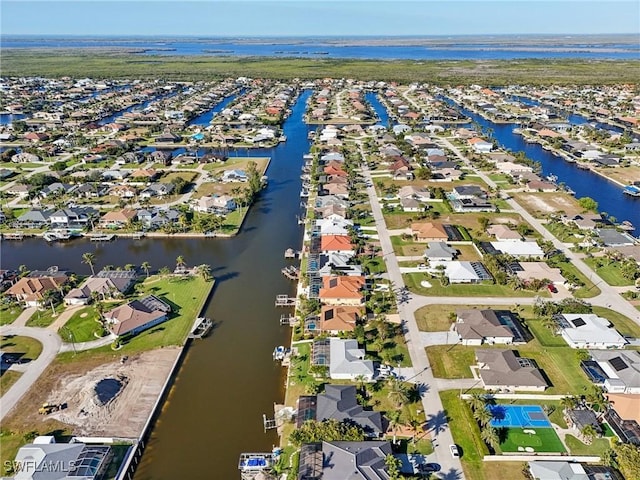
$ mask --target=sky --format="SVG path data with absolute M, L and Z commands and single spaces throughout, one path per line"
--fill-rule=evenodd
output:
M 57 0 L 1 0 L 0 5 L 0 30 L 2 34 L 77 35 L 134 35 L 263 36 L 298 36 L 323 35 L 330 36 L 369 35 L 373 36 L 511 34 L 573 34 L 634 33 L 640 35 L 640 0 L 555 0 L 551 1 L 505 0 L 490 1 L 478 0 L 325 0 L 321 1 L 311 0 L 194 0 L 188 1 L 142 0 L 133 1 L 113 0 L 106 1 L 90 0 L 61 1 Z

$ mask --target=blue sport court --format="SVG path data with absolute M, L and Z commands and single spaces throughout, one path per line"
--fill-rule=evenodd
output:
M 541 406 L 535 405 L 493 405 L 488 408 L 492 415 L 491 426 L 498 428 L 503 427 L 515 427 L 526 428 L 530 427 L 537 428 L 550 428 L 551 424 Z

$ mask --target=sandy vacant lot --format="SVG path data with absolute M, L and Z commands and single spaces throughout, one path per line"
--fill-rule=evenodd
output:
M 80 367 L 86 362 L 56 363 L 42 377 L 47 377 L 41 384 L 39 380 L 23 399 L 18 407 L 11 412 L 11 423 L 19 418 L 23 428 L 28 424 L 40 430 L 39 425 L 55 423 L 68 426 L 74 435 L 109 436 L 124 438 L 134 438 L 138 437 L 154 405 L 173 364 L 180 353 L 180 348 L 164 348 L 127 357 L 117 356 L 116 360 L 108 360 L 97 365 L 90 361 L 84 369 Z M 117 394 L 103 404 L 99 401 L 95 388 L 98 382 L 105 379 L 114 379 L 123 384 Z M 67 403 L 66 409 L 46 415 L 38 415 L 38 407 L 45 401 L 58 404 Z
M 533 215 L 564 212 L 566 214 L 571 216 L 581 212 L 582 210 L 575 199 L 567 194 L 558 192 L 542 192 L 540 193 L 516 193 L 513 195 L 517 202 Z

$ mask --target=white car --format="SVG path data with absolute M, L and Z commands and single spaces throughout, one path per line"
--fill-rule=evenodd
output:
M 451 444 L 453 445 L 450 445 L 450 450 L 452 457 L 456 458 L 460 457 L 458 448 L 455 444 Z
M 427 270 L 428 268 L 426 264 L 422 263 L 417 266 L 418 270 Z

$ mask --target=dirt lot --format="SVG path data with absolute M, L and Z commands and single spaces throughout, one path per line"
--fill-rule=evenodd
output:
M 12 412 L 6 423 L 6 427 L 13 429 L 24 430 L 29 428 L 38 431 L 44 431 L 52 425 L 65 426 L 76 435 L 109 436 L 132 438 L 139 436 L 172 366 L 180 351 L 178 348 L 165 348 L 138 354 L 123 361 L 119 354 L 115 360 L 112 354 L 99 360 L 89 359 L 65 363 L 56 361 L 50 368 L 47 375 L 43 375 Z M 122 386 L 116 394 L 103 404 L 98 398 L 95 388 L 98 382 L 105 379 L 112 379 L 120 381 Z M 52 403 L 67 403 L 66 409 L 47 415 L 38 415 L 38 408 L 45 401 Z
M 521 204 L 525 209 L 535 216 L 539 216 L 551 213 L 558 213 L 562 211 L 566 214 L 571 216 L 582 212 L 582 209 L 574 198 L 568 194 L 557 192 L 543 192 L 539 193 L 516 193 L 513 195 L 517 202 Z

